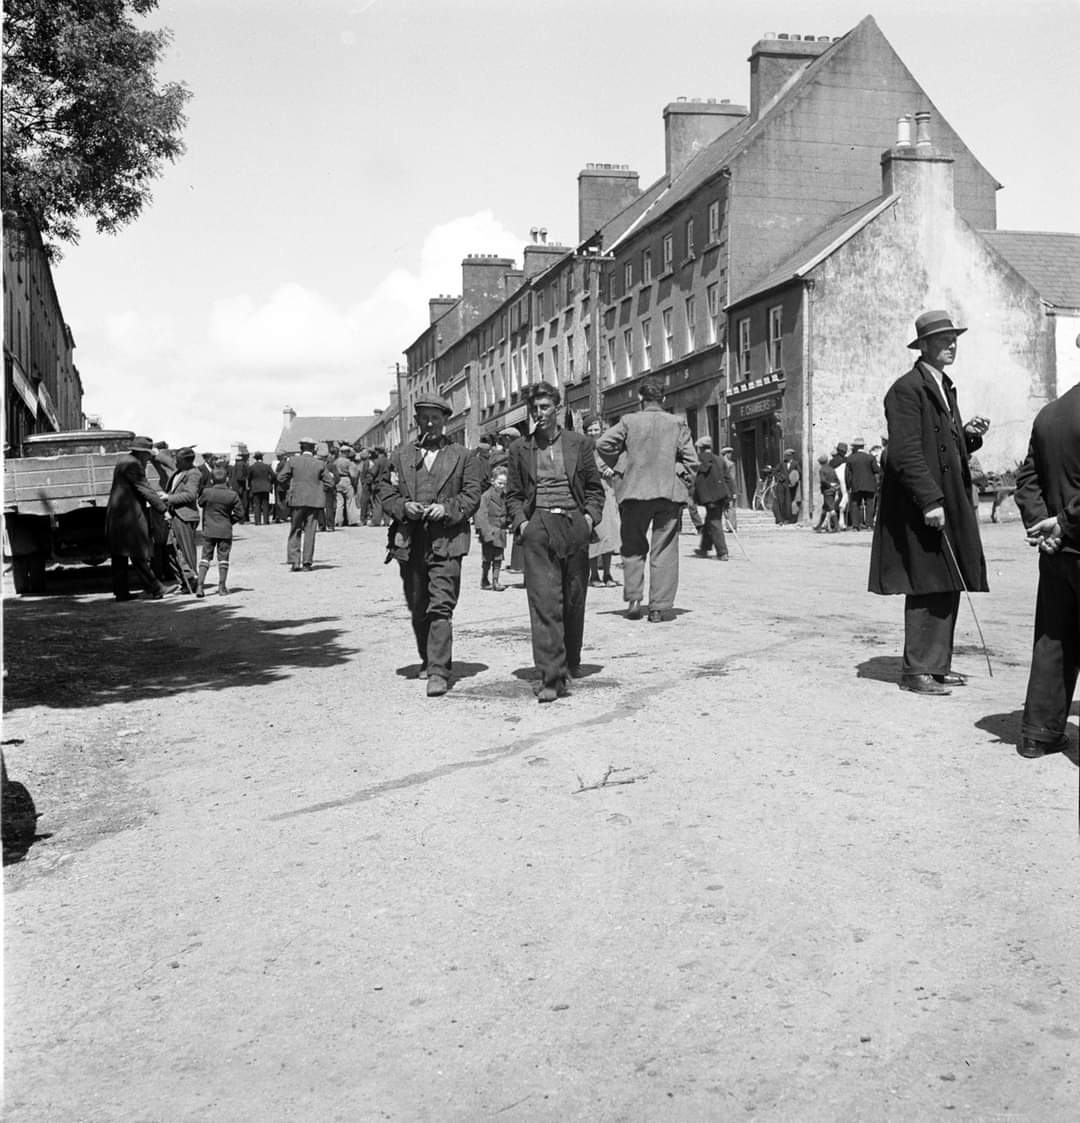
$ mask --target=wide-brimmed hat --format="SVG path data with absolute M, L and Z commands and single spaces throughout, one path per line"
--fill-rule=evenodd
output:
M 916 338 L 906 346 L 910 349 L 918 349 L 921 340 L 935 334 L 946 332 L 952 332 L 958 335 L 966 332 L 966 328 L 956 326 L 947 312 L 943 310 L 930 310 L 921 314 L 915 321 Z
M 866 443 L 864 439 L 860 438 L 855 438 L 851 443 L 851 448 L 856 449 L 865 447 Z
M 725 446 L 720 449 L 721 453 L 731 453 L 733 454 L 735 450 L 733 446 Z
M 154 449 L 153 443 L 149 437 L 137 436 L 132 438 L 129 448 L 130 452 L 140 452 L 153 453 Z
M 314 451 L 316 447 L 316 441 L 312 439 L 299 439 L 298 444 L 301 451 L 306 448 Z
M 414 410 L 418 410 L 421 408 L 436 408 L 442 411 L 445 415 L 449 416 L 453 411 L 451 405 L 441 397 L 433 394 L 424 394 L 417 397 L 414 402 Z

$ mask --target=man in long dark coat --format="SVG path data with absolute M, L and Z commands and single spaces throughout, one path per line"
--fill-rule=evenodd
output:
M 916 319 L 916 338 L 908 346 L 922 352 L 912 369 L 893 383 L 884 400 L 889 442 L 881 493 L 881 508 L 872 543 L 869 591 L 880 594 L 905 595 L 905 644 L 900 688 L 929 696 L 949 694 L 951 686 L 964 685 L 964 676 L 952 672 L 953 638 L 962 587 L 972 591 L 988 591 L 986 567 L 973 500 L 969 455 L 980 447 L 989 422 L 979 416 L 963 424 L 952 382 L 943 372 L 955 359 L 958 336 L 967 330 L 955 326 L 946 311 L 926 311 Z
M 699 461 L 694 486 L 693 500 L 705 508 L 704 524 L 699 545 L 694 555 L 708 558 L 710 545 L 715 548 L 718 560 L 729 560 L 724 529 L 724 512 L 732 496 L 726 464 L 713 453 L 711 438 L 702 436 L 697 443 Z
M 138 574 L 149 596 L 159 600 L 164 594 L 164 588 L 151 569 L 152 546 L 147 511 L 147 506 L 164 516 L 166 504 L 158 492 L 147 482 L 146 469 L 153 452 L 152 442 L 147 437 L 134 437 L 128 455 L 123 456 L 116 464 L 106 512 L 106 536 L 110 552 L 113 595 L 117 601 L 131 600 L 128 572 L 129 561 Z
M 852 451 L 846 462 L 845 471 L 846 490 L 850 497 L 851 529 L 856 531 L 873 528 L 875 516 L 875 501 L 878 490 L 880 469 L 872 456 L 865 451 L 865 441 L 859 439 L 852 441 Z
M 1034 644 L 1022 724 L 1021 756 L 1033 758 L 1067 748 L 1066 726 L 1080 670 L 1080 384 L 1041 410 L 1034 422 L 1028 454 L 1018 473 L 1015 499 L 1025 524 L 1029 543 L 1040 549 Z

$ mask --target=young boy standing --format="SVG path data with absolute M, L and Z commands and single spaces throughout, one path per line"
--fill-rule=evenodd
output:
M 210 564 L 216 552 L 218 561 L 219 580 L 218 595 L 228 595 L 227 579 L 233 534 L 233 525 L 243 519 L 243 507 L 239 494 L 227 485 L 227 470 L 223 465 L 213 467 L 211 483 L 202 491 L 197 503 L 203 510 L 203 530 L 204 542 L 199 568 L 196 597 L 205 597 L 205 581 Z
M 495 591 L 505 591 L 506 587 L 499 580 L 509 520 L 503 494 L 505 490 L 508 476 L 507 468 L 501 465 L 492 469 L 490 486 L 483 492 L 475 520 L 476 529 L 482 545 L 482 570 L 481 589 Z

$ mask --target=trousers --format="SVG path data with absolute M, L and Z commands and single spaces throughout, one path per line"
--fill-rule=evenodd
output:
M 1038 741 L 1053 742 L 1064 734 L 1080 670 L 1080 554 L 1062 553 L 1052 555 L 1040 554 L 1033 651 L 1022 721 L 1022 735 Z
M 113 595 L 118 599 L 127 600 L 131 596 L 129 582 L 129 562 L 138 575 L 146 591 L 154 596 L 161 596 L 162 584 L 155 576 L 148 561 L 142 558 L 113 555 L 111 559 L 111 579 Z
M 197 565 L 196 524 L 174 517 L 170 525 L 170 531 L 174 545 L 182 582 L 188 587 L 189 591 L 194 588 L 197 581 Z
M 950 673 L 954 635 L 960 600 L 960 591 L 907 595 L 905 599 L 905 643 L 902 667 L 903 675 L 929 674 L 940 675 Z
M 314 558 L 315 538 L 318 528 L 318 520 L 321 508 L 317 507 L 290 507 L 290 530 L 287 542 L 287 562 L 292 565 L 300 564 L 311 565 Z
M 523 561 L 530 618 L 533 658 L 544 686 L 558 686 L 570 670 L 580 666 L 583 639 L 589 564 L 588 552 L 589 526 L 582 511 L 558 515 L 538 508 L 529 519 L 522 536 Z
M 673 607 L 679 579 L 678 533 L 680 504 L 668 499 L 628 500 L 620 505 L 621 527 L 621 550 L 624 562 L 624 602 L 644 601 L 645 563 L 647 555 L 649 562 L 649 610 L 668 610 Z
M 252 518 L 255 525 L 265 525 L 269 523 L 269 494 L 262 492 L 252 492 L 250 497 L 251 501 L 251 506 Z
M 406 603 L 409 608 L 418 654 L 429 675 L 449 679 L 452 669 L 452 616 L 460 593 L 461 561 L 459 557 L 449 558 L 436 556 L 431 552 L 426 533 L 416 530 L 414 535 L 408 559 L 399 563 Z
M 710 546 L 715 547 L 717 556 L 723 558 L 728 556 L 724 527 L 724 514 L 728 504 L 729 500 L 723 500 L 708 504 L 705 508 L 705 517 L 700 546 L 702 552 L 707 553 Z

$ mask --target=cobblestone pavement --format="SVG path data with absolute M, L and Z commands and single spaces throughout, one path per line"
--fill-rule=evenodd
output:
M 456 628 L 457 683 L 444 699 L 425 699 L 394 567 L 382 566 L 383 532 L 354 528 L 319 537 L 315 572 L 293 575 L 284 567 L 284 528 L 246 528 L 234 551 L 233 596 L 113 604 L 103 573 L 62 577 L 48 599 L 5 599 L 7 769 L 36 796 L 41 837 L 6 873 L 6 1118 L 10 1121 L 527 1120 L 1065 1120 L 1076 1107 L 1078 872 L 1076 753 L 1027 762 L 1014 752 L 1027 667 L 1036 566 L 1015 522 L 983 527 L 993 592 L 976 600 L 995 670 L 989 679 L 968 608 L 962 607 L 957 664 L 973 681 L 947 699 L 916 697 L 897 690 L 902 603 L 865 594 L 869 535 L 824 536 L 747 519 L 729 564 L 694 559 L 685 534 L 678 618 L 664 625 L 624 619 L 620 590 L 589 590 L 584 677 L 568 699 L 538 707 L 530 688 L 531 659 L 524 591 L 480 592 L 478 550 L 468 558 Z

